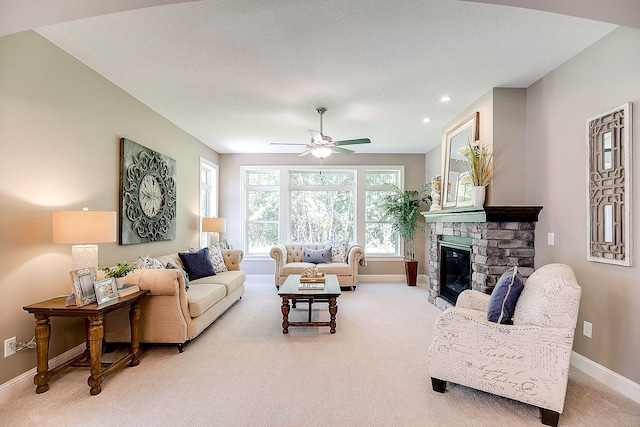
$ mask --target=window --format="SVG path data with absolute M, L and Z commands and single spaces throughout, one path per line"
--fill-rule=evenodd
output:
M 391 192 L 385 190 L 385 185 L 392 184 L 400 186 L 400 170 L 375 170 L 375 171 L 365 171 L 365 238 L 364 243 L 365 253 L 372 254 L 396 255 L 400 253 L 400 241 L 397 235 L 393 233 L 391 224 L 383 219 L 382 214 L 377 207 L 382 199 Z
M 246 200 L 246 211 L 245 250 L 248 254 L 263 253 L 268 253 L 271 247 L 279 243 L 280 189 L 280 170 L 247 170 L 245 178 Z
M 281 242 L 301 243 L 345 240 L 362 243 L 367 254 L 377 256 L 400 256 L 401 249 L 398 237 L 391 232 L 391 225 L 382 218 L 377 206 L 386 192 L 383 187 L 387 184 L 395 184 L 402 188 L 403 167 L 378 167 L 362 166 L 342 168 L 323 167 L 322 169 L 301 167 L 252 167 L 244 167 L 244 224 L 243 247 L 247 256 L 268 254 L 271 247 Z
M 218 166 L 202 158 L 200 160 L 200 219 L 207 217 L 218 217 Z M 208 233 L 204 232 L 200 232 L 200 247 L 208 246 Z
M 355 171 L 289 171 L 290 229 L 290 242 L 294 243 L 317 242 L 324 242 L 340 240 L 354 240 L 355 199 Z

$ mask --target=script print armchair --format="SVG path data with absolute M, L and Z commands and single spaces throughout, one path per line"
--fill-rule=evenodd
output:
M 434 391 L 444 392 L 448 381 L 519 401 L 539 407 L 543 424 L 556 426 L 564 407 L 572 347 L 578 312 L 581 289 L 571 268 L 563 264 L 549 264 L 535 271 L 528 279 L 516 305 L 512 324 L 500 324 L 487 321 L 487 309 L 490 296 L 477 291 L 467 290 L 459 296 L 456 306 L 445 310 L 436 321 L 434 328 L 434 338 L 429 350 L 428 367 Z

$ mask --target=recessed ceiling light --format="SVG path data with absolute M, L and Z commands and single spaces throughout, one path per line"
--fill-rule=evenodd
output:
M 427 123 L 431 122 L 431 118 L 426 117 L 426 118 L 423 119 L 424 124 L 425 123 Z
M 441 102 L 447 102 L 451 100 L 452 99 L 451 97 L 446 95 L 446 96 L 441 97 Z

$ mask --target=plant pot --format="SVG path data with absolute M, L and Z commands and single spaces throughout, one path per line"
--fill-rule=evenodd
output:
M 405 270 L 406 282 L 408 286 L 416 286 L 417 281 L 418 261 L 405 261 L 404 266 L 405 264 Z
M 484 205 L 486 194 L 486 187 L 484 186 L 474 186 L 473 188 L 472 186 L 471 201 L 473 206 L 476 207 L 480 207 Z
M 115 278 L 116 282 L 117 288 L 120 289 L 124 286 L 124 282 L 125 278 L 123 278 L 125 277 Z

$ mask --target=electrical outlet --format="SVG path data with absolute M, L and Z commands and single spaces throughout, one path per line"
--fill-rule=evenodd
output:
M 15 336 L 11 338 L 7 339 L 4 342 L 4 356 L 5 358 L 12 355 L 16 353 L 16 349 L 15 351 L 17 341 Z
M 549 246 L 553 246 L 555 244 L 555 240 L 554 233 L 550 232 L 548 234 L 548 242 L 547 242 Z
M 592 323 L 585 321 L 584 320 L 583 327 L 583 335 L 589 338 L 592 338 Z

